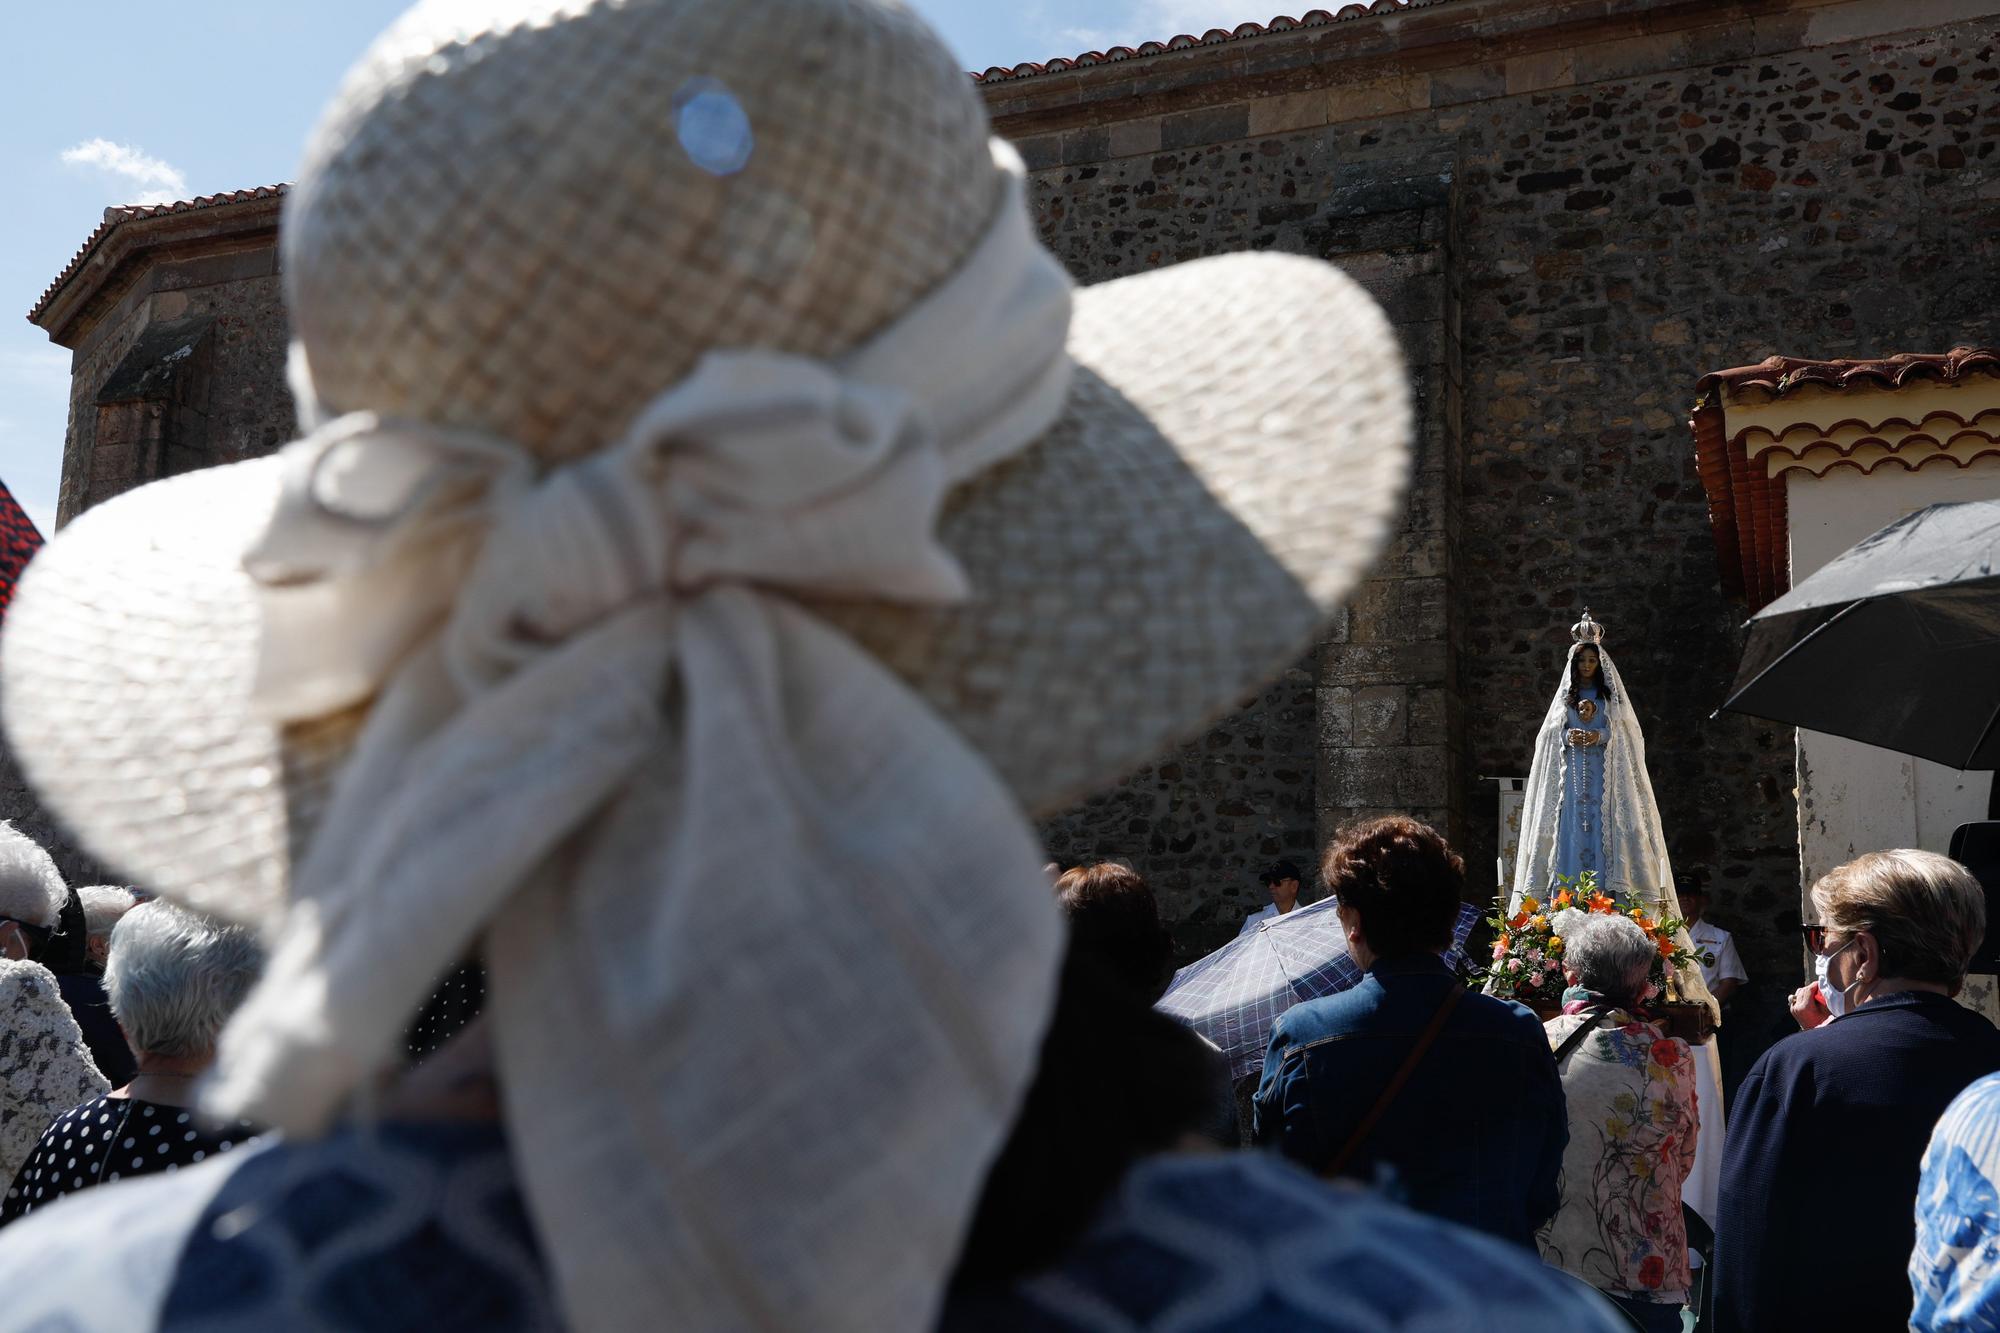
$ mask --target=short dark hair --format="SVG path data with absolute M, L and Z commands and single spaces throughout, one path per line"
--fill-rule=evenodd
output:
M 1269 865 L 1259 876 L 1260 883 L 1267 886 L 1289 879 L 1297 880 L 1302 878 L 1300 870 L 1296 864 L 1288 860 L 1278 860 Z
M 1064 873 L 1054 882 L 1057 899 L 1069 921 L 1073 950 L 1102 968 L 1110 976 L 1135 990 L 1149 1004 L 1163 993 L 1169 977 L 1171 940 L 1161 923 L 1154 892 L 1136 870 L 1119 862 L 1106 861 L 1077 867 Z
M 1369 944 L 1377 956 L 1387 958 L 1423 952 L 1440 952 L 1449 947 L 1465 885 L 1463 861 L 1433 827 L 1408 817 L 1394 816 L 1366 821 L 1343 830 L 1326 850 L 1321 873 L 1328 891 L 1342 905 L 1358 913 Z

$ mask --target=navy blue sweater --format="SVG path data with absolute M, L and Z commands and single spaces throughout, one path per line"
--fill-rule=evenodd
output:
M 1356 1156 L 1348 1173 L 1366 1182 L 1381 1164 L 1393 1168 L 1395 1189 L 1411 1207 L 1534 1248 L 1534 1232 L 1559 1207 L 1558 1179 L 1567 1140 L 1567 1104 L 1542 1024 L 1525 1006 L 1475 993 L 1463 996 L 1430 1050 Z M 1324 1170 L 1362 1121 L 1431 1020 L 1456 979 L 1435 954 L 1375 962 L 1366 979 L 1348 991 L 1294 1005 L 1275 1026 L 1255 1106 L 1258 1137 L 1314 1171 Z
M 1920 1160 L 1934 1125 L 1950 1101 L 1974 1079 L 2000 1068 L 2000 1031 L 1983 1017 L 1938 994 L 1908 993 L 1880 998 L 1816 1030 L 1786 1036 L 1756 1061 L 1729 1111 L 1717 1231 L 1715 1321 L 1719 1330 L 1749 1333 L 1783 1329 L 1897 1330 L 1906 1327 L 1913 1300 L 1906 1269 L 1914 1242 L 1914 1211 Z

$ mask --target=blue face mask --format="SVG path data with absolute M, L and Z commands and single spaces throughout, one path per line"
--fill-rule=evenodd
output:
M 1837 1018 L 1850 1011 L 1849 992 L 1862 981 L 1858 976 L 1844 988 L 1836 988 L 1830 980 L 1830 961 L 1857 941 L 1858 935 L 1829 954 L 1816 956 L 1815 968 L 1816 982 L 1819 993 L 1831 1017 Z

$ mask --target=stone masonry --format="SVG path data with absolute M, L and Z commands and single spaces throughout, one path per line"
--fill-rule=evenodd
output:
M 2000 340 L 2000 0 L 1437 0 L 1079 67 L 988 72 L 981 83 L 997 126 L 1028 159 L 1043 237 L 1085 283 L 1230 250 L 1274 248 L 1338 261 L 1386 303 L 1411 366 L 1419 412 L 1418 468 L 1402 533 L 1317 651 L 1221 725 L 1044 828 L 1053 857 L 1129 856 L 1154 881 L 1185 956 L 1219 944 L 1259 899 L 1255 870 L 1280 854 L 1305 863 L 1339 824 L 1376 811 L 1413 811 L 1445 828 L 1465 852 L 1475 894 L 1493 892 L 1495 795 L 1483 776 L 1523 775 L 1573 620 L 1586 603 L 1605 624 L 1648 736 L 1650 766 L 1678 867 L 1707 875 L 1754 978 L 1733 1018 L 1732 1063 L 1749 1057 L 1783 1022 L 1782 998 L 1801 973 L 1792 732 L 1734 715 L 1710 720 L 1740 651 L 1741 607 L 1724 599 L 1683 418 L 1701 374 L 1772 354 L 1866 355 Z M 35 318 L 77 355 L 62 497 L 63 517 L 145 478 L 268 450 L 290 431 L 270 192 L 117 221 L 38 306 Z

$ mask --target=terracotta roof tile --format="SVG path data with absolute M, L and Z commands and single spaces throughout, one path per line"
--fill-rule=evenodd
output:
M 1717 385 L 1733 393 L 1758 390 L 1775 399 L 1809 384 L 1833 389 L 1899 387 L 1915 378 L 1952 381 L 1973 372 L 2000 373 L 2000 349 L 1961 346 L 1941 354 L 1901 353 L 1878 358 L 1817 360 L 1776 355 L 1754 365 L 1713 372 L 1699 380 L 1696 391 L 1703 392 Z
M 259 199 L 281 197 L 289 191 L 289 184 L 282 183 L 195 197 L 188 200 L 149 205 L 129 205 L 105 209 L 104 219 L 90 234 L 69 262 L 43 292 L 26 316 L 31 322 L 37 319 L 61 287 L 81 267 L 109 233 L 123 222 L 187 212 Z
M 43 537 L 4 484 L 0 482 L 0 616 L 4 614 L 19 576 L 32 556 L 43 545 Z
M 1370 4 L 1349 3 L 1334 11 L 1314 8 L 1297 18 L 1281 15 L 1263 24 L 1248 21 L 1228 30 L 1213 27 L 1200 36 L 1181 34 L 1164 41 L 1148 41 L 1135 46 L 1116 46 L 1103 51 L 1088 51 L 1072 57 L 1057 57 L 1042 63 L 1026 62 L 1010 67 L 995 67 L 971 74 L 975 82 L 986 83 L 1020 79 L 1099 65 L 1323 25 L 1397 13 L 1445 0 L 1374 0 Z
M 1751 457 L 1742 438 L 1725 437 L 1725 400 L 1750 394 L 1769 402 L 1808 385 L 1837 391 L 1895 389 L 1917 381 L 1953 382 L 1975 374 L 2000 376 L 2000 349 L 1961 347 L 1939 354 L 1901 354 L 1865 359 L 1815 359 L 1775 356 L 1757 364 L 1714 372 L 1700 378 L 1689 424 L 1694 438 L 1697 472 L 1709 500 L 1710 520 L 1725 594 L 1742 597 L 1753 612 L 1785 592 L 1789 587 L 1787 498 L 1783 476 L 1773 477 L 1764 459 Z

